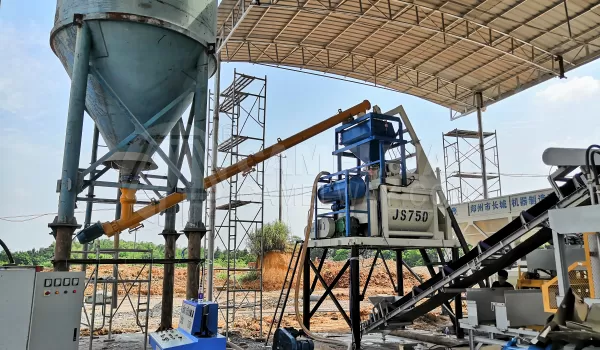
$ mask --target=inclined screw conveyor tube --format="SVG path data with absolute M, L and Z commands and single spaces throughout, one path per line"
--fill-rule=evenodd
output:
M 370 109 L 372 104 L 366 100 L 358 104 L 306 129 L 267 148 L 255 154 L 249 156 L 245 159 L 239 162 L 221 170 L 216 173 L 204 178 L 204 189 L 207 189 L 225 180 L 238 173 L 250 170 L 256 165 L 284 151 L 284 150 L 295 146 L 314 136 L 351 118 Z M 184 193 L 173 193 L 154 203 L 144 207 L 134 212 L 127 218 L 123 218 L 111 222 L 97 223 L 86 228 L 80 231 L 77 235 L 79 242 L 86 243 L 105 235 L 110 237 L 122 231 L 135 226 L 152 216 L 161 212 L 185 200 L 187 195 Z

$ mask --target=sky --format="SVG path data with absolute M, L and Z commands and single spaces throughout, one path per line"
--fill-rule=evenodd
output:
M 49 35 L 53 22 L 55 2 L 44 0 L 18 1 L 4 0 L 0 8 L 0 191 L 6 200 L 0 201 L 0 237 L 15 251 L 48 246 L 53 239 L 47 224 L 52 221 L 57 209 L 56 181 L 60 177 L 70 82 L 61 64 L 49 47 Z M 565 80 L 554 79 L 488 107 L 484 113 L 483 123 L 485 131 L 497 131 L 503 194 L 546 188 L 548 184 L 543 177 L 551 170 L 541 162 L 542 152 L 549 147 L 585 147 L 597 142 L 600 131 L 600 60 L 568 73 Z M 230 84 L 234 71 L 267 78 L 266 146 L 277 142 L 277 138 L 285 138 L 365 99 L 385 111 L 403 105 L 434 167 L 444 167 L 442 133 L 456 128 L 476 130 L 476 119 L 473 114 L 451 122 L 448 109 L 412 96 L 347 82 L 257 65 L 224 63 L 222 67 L 222 88 Z M 294 235 L 300 236 L 306 224 L 309 195 L 307 188 L 320 170 L 333 170 L 333 131 L 328 131 L 286 152 L 283 161 L 284 204 L 283 219 Z M 264 222 L 276 221 L 278 214 L 278 160 L 272 159 L 265 164 L 265 199 Z M 134 234 L 123 233 L 122 239 L 162 243 L 161 231 L 164 220 L 161 215 L 146 221 L 143 228 Z M 89 165 L 93 122 L 86 116 L 80 166 Z M 113 219 L 114 207 L 96 204 L 93 219 L 101 222 Z M 177 230 L 185 225 L 187 206 L 185 202 L 177 221 Z M 115 197 L 115 189 L 98 189 L 97 197 L 111 198 Z M 222 204 L 229 189 L 219 185 L 217 197 Z M 77 220 L 83 224 L 84 203 L 78 203 Z M 166 174 L 165 164 L 157 160 L 160 167 L 154 174 Z M 116 180 L 116 173 L 112 171 L 106 175 L 107 182 Z M 156 197 L 151 193 L 138 193 L 138 198 Z M 177 245 L 186 246 L 186 238 L 180 238 Z M 524 177 L 515 174 L 530 174 L 536 176 Z M 228 136 L 223 130 L 221 141 Z

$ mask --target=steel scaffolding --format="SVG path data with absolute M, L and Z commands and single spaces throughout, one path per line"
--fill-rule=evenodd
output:
M 224 277 L 224 283 L 215 283 L 215 301 L 219 301 L 221 314 L 225 324 L 224 333 L 229 336 L 236 314 L 242 309 L 248 314 L 262 321 L 262 260 L 253 265 L 245 266 L 238 261 L 240 252 L 246 249 L 248 234 L 262 231 L 264 216 L 264 163 L 260 163 L 249 172 L 234 176 L 217 189 L 215 228 L 215 240 L 218 246 L 225 249 L 225 267 L 214 267 L 215 278 Z M 217 149 L 219 168 L 236 163 L 265 148 L 266 91 L 267 83 L 266 77 L 262 78 L 247 75 L 234 71 L 233 83 L 219 93 L 220 136 Z M 259 281 L 250 287 L 241 282 L 252 278 Z M 214 108 L 216 98 L 213 93 L 210 99 L 211 105 L 210 110 Z M 209 134 L 212 138 L 214 122 L 209 121 Z M 208 143 L 208 156 L 212 155 L 212 146 Z M 210 207 L 207 206 L 205 216 L 210 217 Z M 210 161 L 207 161 L 207 173 L 211 172 Z M 259 322 L 261 335 L 263 322 Z
M 94 254 L 96 259 L 86 259 L 94 266 L 90 273 L 86 273 L 86 289 L 92 288 L 92 296 L 87 296 L 83 306 L 83 311 L 86 322 L 80 323 L 89 330 L 89 350 L 92 350 L 95 337 L 97 333 L 106 328 L 106 323 L 108 319 L 108 337 L 103 341 L 108 342 L 114 341 L 113 334 L 113 319 L 118 313 L 125 314 L 129 312 L 121 309 L 124 304 L 129 305 L 137 326 L 147 339 L 148 335 L 148 325 L 150 314 L 150 300 L 152 277 L 153 255 L 151 250 L 133 249 L 100 249 L 96 243 L 96 249 L 91 251 L 71 252 L 74 254 L 83 253 L 83 255 Z M 116 275 L 100 276 L 100 264 L 118 263 L 120 253 L 133 253 L 140 256 L 131 259 L 127 259 L 129 264 L 136 264 L 140 269 L 134 273 L 134 277 L 125 277 L 118 271 Z M 108 256 L 112 258 L 103 260 L 102 256 Z M 148 348 L 145 342 L 143 349 Z M 119 296 L 119 288 L 123 293 Z M 134 294 L 134 299 L 130 298 Z M 135 298 L 137 293 L 137 301 Z
M 442 135 L 443 140 L 446 194 L 449 203 L 458 203 L 476 200 L 484 198 L 483 174 L 480 147 L 478 143 L 479 135 L 477 131 L 455 129 Z M 490 197 L 502 195 L 497 137 L 497 132 L 493 132 L 483 132 L 485 163 L 485 171 L 488 182 L 487 191 Z

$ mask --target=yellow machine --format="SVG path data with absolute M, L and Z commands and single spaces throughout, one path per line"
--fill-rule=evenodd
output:
M 541 289 L 543 298 L 544 307 L 544 311 L 553 313 L 557 311 L 558 307 L 557 299 L 558 291 L 558 277 L 554 275 L 540 276 L 540 273 L 525 270 L 518 266 L 518 279 L 516 285 L 516 289 Z M 594 288 L 592 279 L 588 238 L 589 234 L 583 234 L 584 246 L 583 251 L 585 255 L 584 260 L 571 262 L 567 269 L 570 287 L 575 294 L 582 298 L 594 298 Z

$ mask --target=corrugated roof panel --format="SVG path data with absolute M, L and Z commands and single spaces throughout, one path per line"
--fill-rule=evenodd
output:
M 557 61 L 563 56 L 565 72 L 600 56 L 600 14 L 595 12 L 599 5 L 586 0 L 568 0 L 568 21 L 562 0 L 543 1 L 537 0 L 405 0 L 308 0 L 302 1 L 284 0 L 257 5 L 246 2 L 246 13 L 242 16 L 240 9 L 241 2 L 236 0 L 222 0 L 219 6 L 218 26 L 221 38 L 231 41 L 220 47 L 223 60 L 256 62 L 287 65 L 342 75 L 394 90 L 409 93 L 462 112 L 473 110 L 473 94 L 483 89 L 485 103 L 490 104 L 530 86 L 561 74 Z

